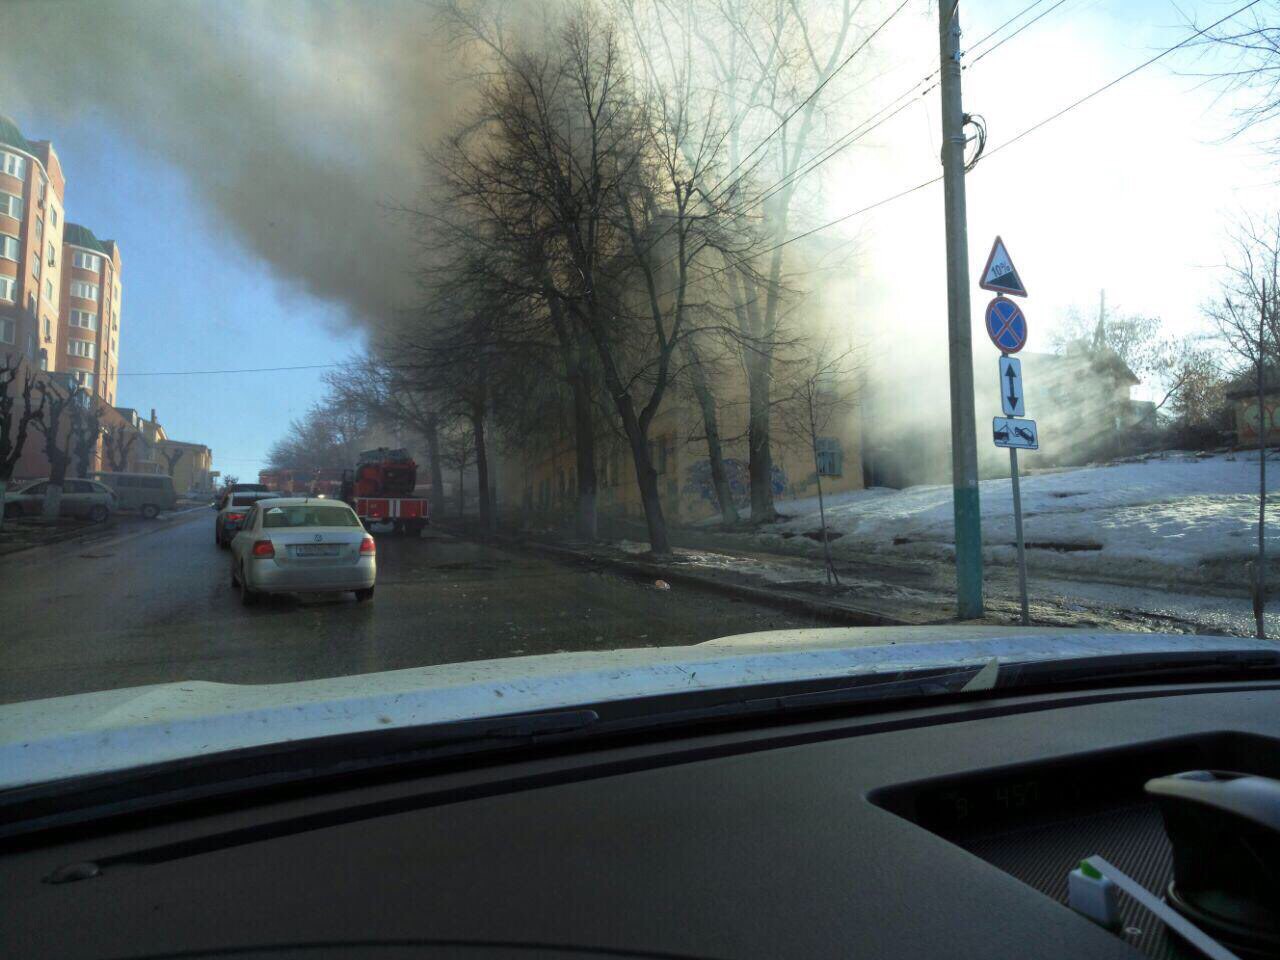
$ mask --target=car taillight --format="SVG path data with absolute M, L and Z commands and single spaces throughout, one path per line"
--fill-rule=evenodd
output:
M 234 513 L 228 513 L 226 516 L 226 520 L 229 521 L 239 522 L 243 520 L 246 514 Z
M 256 558 L 273 558 L 275 554 L 273 542 L 269 540 L 259 540 L 254 543 L 252 550 L 252 556 Z
M 374 539 L 370 536 L 365 536 L 361 542 L 359 551 L 361 555 L 376 555 L 376 545 Z

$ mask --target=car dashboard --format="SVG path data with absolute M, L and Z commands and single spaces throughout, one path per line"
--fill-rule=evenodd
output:
M 1196 956 L 1148 910 L 1121 897 L 1122 927 L 1107 931 L 1066 906 L 1066 874 L 1084 858 L 1099 853 L 1159 895 L 1172 875 L 1171 851 L 1158 810 L 1142 789 L 1148 779 L 1187 770 L 1216 769 L 1280 776 L 1280 684 L 1259 681 L 1068 691 L 910 705 L 772 725 L 744 725 L 516 753 L 386 777 L 265 793 L 11 837 L 0 855 L 0 954 L 14 958 L 436 956 L 760 958 L 796 957 L 1119 958 Z

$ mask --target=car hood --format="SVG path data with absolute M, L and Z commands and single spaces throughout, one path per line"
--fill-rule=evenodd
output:
M 1264 649 L 1273 653 L 1275 644 L 1243 638 L 1105 633 L 1059 629 L 937 626 L 783 630 L 730 636 L 691 646 L 565 653 L 449 664 L 282 684 L 240 685 L 191 680 L 0 705 L 0 789 L 118 770 L 249 747 L 390 728 L 420 726 L 678 693 L 986 662 L 1027 662 L 1116 655 Z

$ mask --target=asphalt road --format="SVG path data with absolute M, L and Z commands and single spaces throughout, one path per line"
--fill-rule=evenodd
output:
M 302 600 L 282 596 L 245 609 L 230 586 L 228 553 L 213 545 L 213 511 L 198 510 L 165 522 L 132 525 L 98 542 L 57 544 L 0 559 L 0 703 L 147 684 L 191 679 L 233 683 L 273 683 L 389 670 L 432 664 L 562 651 L 690 644 L 736 633 L 799 626 L 829 626 L 793 614 L 679 586 L 666 591 L 628 577 L 429 533 L 425 540 L 379 536 L 377 597 L 370 604 L 357 604 L 350 594 Z

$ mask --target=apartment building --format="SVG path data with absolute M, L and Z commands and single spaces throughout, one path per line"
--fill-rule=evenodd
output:
M 118 369 L 121 287 L 119 246 L 113 240 L 99 240 L 89 228 L 76 223 L 67 223 L 63 237 L 63 286 L 61 294 L 59 345 L 55 369 L 72 374 L 85 388 L 109 404 L 115 403 Z
M 63 204 L 65 185 L 61 164 L 50 142 L 27 140 L 14 122 L 0 114 L 0 353 L 19 352 L 40 369 L 58 369 L 55 365 L 59 344 L 60 297 L 62 292 Z

